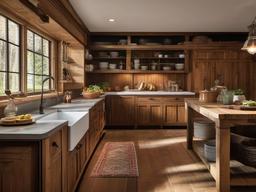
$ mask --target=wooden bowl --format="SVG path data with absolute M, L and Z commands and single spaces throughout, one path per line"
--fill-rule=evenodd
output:
M 100 92 L 92 92 L 94 93 L 86 92 L 82 92 L 83 97 L 86 99 L 92 99 L 99 98 L 101 94 Z
M 216 91 L 212 91 L 202 90 L 204 91 L 200 91 L 199 94 L 199 101 L 205 103 L 215 103 L 217 100 L 218 92 Z

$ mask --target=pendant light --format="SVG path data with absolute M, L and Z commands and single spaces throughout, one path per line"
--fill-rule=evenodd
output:
M 247 50 L 248 53 L 252 54 L 252 55 L 256 53 L 256 17 L 255 17 L 252 23 L 248 28 L 249 30 L 249 34 L 247 40 L 246 40 L 242 49 L 243 50 Z

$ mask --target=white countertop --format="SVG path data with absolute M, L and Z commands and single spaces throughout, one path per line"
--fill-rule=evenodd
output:
M 67 121 L 41 121 L 39 122 L 37 122 L 31 125 L 17 126 L 0 126 L 0 139 L 11 140 L 39 140 L 43 139 L 47 137 L 54 131 L 54 132 L 58 130 L 58 128 L 60 128 L 64 126 L 66 124 L 67 126 Z
M 123 96 L 127 95 L 142 96 L 194 96 L 195 94 L 194 92 L 184 91 L 173 92 L 169 91 L 141 91 L 135 90 L 132 90 L 128 91 L 112 92 L 106 92 L 105 95 L 118 95 Z
M 0 126 L 0 139 L 5 140 L 40 140 L 45 138 L 66 124 L 66 126 L 68 122 L 63 120 L 45 121 L 41 121 L 40 118 L 50 113 L 55 112 L 58 110 L 79 111 L 87 111 L 89 110 L 100 101 L 104 98 L 99 98 L 97 99 L 76 99 L 72 100 L 72 103 L 62 103 L 45 109 L 45 114 L 38 114 L 38 112 L 32 113 L 33 119 L 35 119 L 36 123 L 30 125 L 16 126 Z

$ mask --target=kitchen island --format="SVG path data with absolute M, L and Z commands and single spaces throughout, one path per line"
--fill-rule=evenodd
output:
M 202 103 L 197 100 L 199 99 L 185 99 L 186 108 L 186 112 L 188 120 L 187 125 L 187 148 L 191 150 L 193 149 L 200 158 L 206 165 L 216 182 L 216 185 L 218 192 L 229 192 L 231 185 L 238 186 L 242 185 L 246 186 L 251 185 L 256 185 L 256 169 L 246 166 L 234 160 L 230 160 L 230 134 L 231 128 L 235 126 L 240 125 L 251 123 L 256 123 L 256 111 L 246 111 L 230 109 L 226 106 L 220 104 L 212 103 Z M 193 141 L 194 128 L 193 127 L 193 119 L 199 115 L 203 116 L 215 122 L 216 136 L 216 163 L 208 162 L 204 156 L 203 151 L 203 145 L 204 141 Z

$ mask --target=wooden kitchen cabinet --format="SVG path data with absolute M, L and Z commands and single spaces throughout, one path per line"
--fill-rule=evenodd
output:
M 135 110 L 134 105 L 134 96 L 111 96 L 107 98 L 107 124 L 110 125 L 134 125 L 134 114 Z
M 7 192 L 13 192 L 17 191 L 22 192 L 32 192 L 36 191 L 49 192 L 64 192 L 67 190 L 66 185 L 66 169 L 67 135 L 67 126 L 65 126 L 45 139 L 37 141 L 0 141 L 0 176 L 1 180 L 0 185 L 0 191 Z
M 155 125 L 164 126 L 181 125 L 185 125 L 186 123 L 185 113 L 184 98 L 183 96 L 108 96 L 106 105 L 107 109 L 107 115 L 108 125 L 112 126 L 119 125 L 132 125 L 136 126 L 145 125 Z
M 0 192 L 12 192 L 17 191 L 17 189 L 21 192 L 31 192 L 38 191 L 39 178 L 34 176 L 39 175 L 39 169 L 38 169 L 36 157 L 38 156 L 38 152 L 39 144 L 34 142 L 17 143 L 1 142 L 0 147 L 0 176 L 1 180 L 0 185 Z
M 164 122 L 162 122 L 166 125 L 176 123 L 178 114 L 177 113 L 177 107 L 175 103 L 171 103 L 167 104 L 164 104 L 163 111 L 164 109 L 163 115 L 164 113 Z
M 90 112 L 89 123 L 89 129 L 82 139 L 81 140 L 77 145 L 73 151 L 69 152 L 68 167 L 68 192 L 72 192 L 75 191 L 86 165 L 94 151 L 103 133 L 103 129 L 105 125 L 105 104 L 104 100 L 99 102 L 98 102 L 94 107 L 90 109 L 89 114 Z

